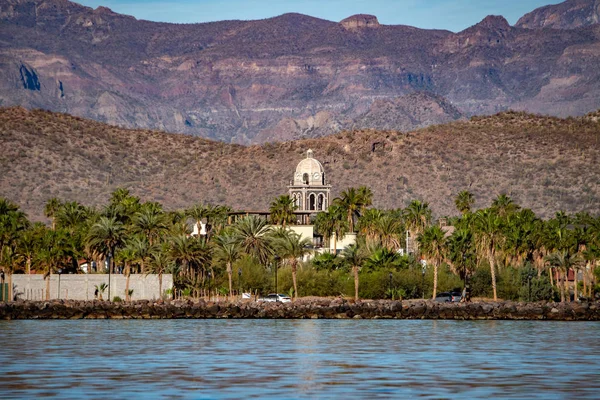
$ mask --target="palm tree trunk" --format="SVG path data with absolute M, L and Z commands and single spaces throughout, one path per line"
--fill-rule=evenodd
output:
M 126 301 L 130 301 L 129 289 L 130 279 L 130 267 L 128 263 L 125 264 L 126 274 L 126 286 L 125 291 L 126 297 Z
M 31 256 L 27 256 L 26 267 L 26 272 L 27 274 L 31 274 L 31 268 L 32 258 Z
M 434 261 L 434 267 L 433 286 L 433 292 L 432 299 L 435 299 L 437 290 L 438 272 L 438 265 L 437 261 Z
M 298 296 L 297 283 L 296 274 L 297 268 L 296 261 L 295 258 L 292 262 L 292 275 L 294 291 L 294 300 L 297 300 Z
M 50 300 L 50 286 L 51 272 L 49 272 L 47 277 L 46 278 L 46 299 L 47 301 Z
M 12 271 L 8 271 L 7 277 L 8 283 L 8 301 L 13 301 L 14 299 L 13 291 L 12 276 Z
M 550 279 L 551 287 L 554 287 L 554 279 L 553 275 L 554 275 L 553 267 L 550 267 L 549 270 L 549 275 Z
M 356 264 L 355 266 L 353 266 L 354 279 L 355 289 L 355 301 L 358 301 L 359 297 L 359 268 Z
M 559 274 L 559 276 L 557 280 L 558 281 L 557 284 L 559 286 L 561 299 L 561 303 L 564 303 L 565 301 L 565 294 L 564 285 L 562 281 L 563 277 L 562 271 L 560 271 Z
M 231 262 L 227 262 L 226 268 L 227 270 L 229 285 L 229 293 L 230 301 L 233 301 L 232 279 L 232 267 Z
M 162 273 L 160 272 L 158 273 L 159 289 L 159 300 L 161 300 L 163 299 L 162 290 Z
M 491 275 L 492 283 L 493 295 L 494 301 L 497 301 L 497 288 L 496 284 L 495 263 L 495 255 L 493 250 L 489 250 L 489 259 Z
M 570 302 L 570 290 L 568 280 L 568 269 L 566 269 L 565 272 L 564 277 L 565 295 L 567 302 Z
M 334 247 L 333 245 L 334 249 L 334 254 L 337 254 L 337 234 L 335 234 L 334 239 L 334 243 L 333 241 Z
M 577 283 L 578 285 L 577 276 L 577 268 L 574 268 L 574 301 L 578 301 L 578 290 Z

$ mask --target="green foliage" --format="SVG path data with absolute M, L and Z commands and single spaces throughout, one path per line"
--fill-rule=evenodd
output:
M 334 254 L 327 252 L 316 255 L 311 261 L 313 266 L 316 270 L 320 271 L 322 270 L 327 271 L 331 271 L 346 267 L 345 266 L 344 259 Z
M 115 302 L 119 303 L 123 301 L 119 296 L 114 296 L 112 301 Z

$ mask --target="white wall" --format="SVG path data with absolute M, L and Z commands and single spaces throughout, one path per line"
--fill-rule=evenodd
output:
M 94 299 L 95 286 L 104 283 L 108 284 L 108 274 L 61 274 L 60 279 L 60 293 L 58 293 L 59 287 L 59 275 L 53 274 L 50 279 L 50 299 L 90 300 Z M 31 300 L 46 300 L 46 282 L 41 274 L 32 274 L 28 275 L 14 274 L 12 277 L 15 295 L 20 299 Z M 154 299 L 160 299 L 158 275 L 131 274 L 130 279 L 129 289 L 134 289 L 131 300 Z M 124 300 L 125 296 L 126 278 L 123 274 L 111 274 L 111 285 L 110 298 L 117 296 Z M 162 274 L 162 291 L 172 288 L 173 284 L 172 274 Z M 103 299 L 108 300 L 108 288 L 103 292 Z

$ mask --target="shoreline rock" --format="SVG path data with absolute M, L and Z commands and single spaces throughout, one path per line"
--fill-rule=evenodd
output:
M 291 303 L 224 302 L 190 301 L 142 301 L 115 303 L 104 301 L 77 301 L 73 300 L 31 301 L 21 301 L 0 303 L 0 320 L 47 319 L 430 319 L 453 320 L 541 320 L 564 321 L 600 321 L 600 302 L 564 303 L 545 302 L 527 303 L 507 301 L 491 303 L 437 303 L 433 301 L 403 301 L 379 300 L 373 301 L 301 300 Z

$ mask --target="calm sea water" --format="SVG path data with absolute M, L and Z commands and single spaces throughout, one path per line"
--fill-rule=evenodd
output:
M 179 320 L 145 321 L 83 320 L 79 321 L 0 321 L 0 398 L 30 398 L 49 397 L 72 398 L 243 398 L 456 398 L 600 398 L 600 323 L 489 321 L 323 320 Z

